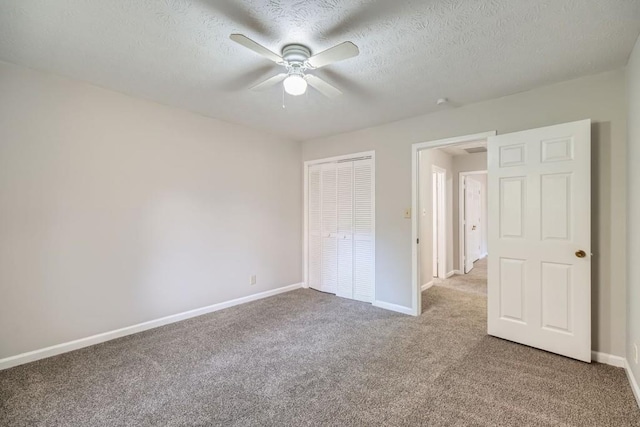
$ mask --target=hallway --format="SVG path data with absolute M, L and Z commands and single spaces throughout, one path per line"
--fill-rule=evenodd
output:
M 434 278 L 434 285 L 471 293 L 487 296 L 487 256 L 475 262 L 474 267 L 471 272 L 465 275 L 460 274 L 456 274 L 447 279 Z

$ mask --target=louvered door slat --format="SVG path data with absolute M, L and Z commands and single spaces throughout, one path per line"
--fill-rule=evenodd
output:
M 337 232 L 338 256 L 337 295 L 348 298 L 353 298 L 353 235 L 354 217 L 353 194 L 353 162 L 346 162 L 337 164 L 337 211 L 338 215 L 337 220 L 338 228 Z
M 374 293 L 373 268 L 374 264 L 373 247 L 374 224 L 373 207 L 373 160 L 358 160 L 353 163 L 354 177 L 354 210 L 355 214 L 354 223 L 354 275 L 353 298 L 362 301 L 372 302 Z
M 322 252 L 322 283 L 321 290 L 325 292 L 336 293 L 337 289 L 338 259 L 337 231 L 338 223 L 337 171 L 336 164 L 326 164 L 321 166 L 321 187 L 322 201 L 321 218 Z

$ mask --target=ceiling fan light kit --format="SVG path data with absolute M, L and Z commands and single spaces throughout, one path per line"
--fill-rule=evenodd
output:
M 290 73 L 283 82 L 284 88 L 289 95 L 296 96 L 302 95 L 306 92 L 308 84 L 302 74 Z
M 303 45 L 297 44 L 289 44 L 284 47 L 280 56 L 256 42 L 241 34 L 231 34 L 230 39 L 241 45 L 286 68 L 286 72 L 272 77 L 252 87 L 254 91 L 266 90 L 282 82 L 285 92 L 291 95 L 298 96 L 304 94 L 309 85 L 327 97 L 332 98 L 343 94 L 340 90 L 313 74 L 306 74 L 306 70 L 313 70 L 346 59 L 357 56 L 359 52 L 358 47 L 351 42 L 345 42 L 312 56 L 310 49 Z

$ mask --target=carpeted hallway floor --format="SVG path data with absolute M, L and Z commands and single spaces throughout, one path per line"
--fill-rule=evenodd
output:
M 487 296 L 487 259 L 486 257 L 475 262 L 474 267 L 468 274 L 456 274 L 447 279 L 434 278 L 434 285 L 440 286 L 467 292 L 470 292 Z
M 486 336 L 486 298 L 479 295 L 436 286 L 423 294 L 424 313 L 419 319 L 309 290 L 298 290 L 0 372 L 0 426 L 248 426 L 252 425 L 295 426 L 313 425 L 352 426 L 398 425 L 459 426 L 640 426 L 640 413 L 623 370 L 595 363 L 590 365 Z

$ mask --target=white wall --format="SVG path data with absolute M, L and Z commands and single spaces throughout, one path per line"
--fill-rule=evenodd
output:
M 433 165 L 446 170 L 445 197 L 445 216 L 446 226 L 445 231 L 446 261 L 446 273 L 450 272 L 453 267 L 453 225 L 451 220 L 453 207 L 452 194 L 453 177 L 452 172 L 452 156 L 440 150 L 430 149 L 419 152 L 420 181 L 419 211 L 420 225 L 420 241 L 428 243 L 420 246 L 420 285 L 428 284 L 433 278 L 433 247 L 432 243 L 433 235 Z
M 411 206 L 411 144 L 494 130 L 500 134 L 589 118 L 593 119 L 592 134 L 592 190 L 592 233 L 594 257 L 592 275 L 593 350 L 622 356 L 625 351 L 625 281 L 626 149 L 626 90 L 624 69 L 574 80 L 485 102 L 475 104 L 330 137 L 307 141 L 303 145 L 303 159 L 308 160 L 368 150 L 376 150 L 376 297 L 383 301 L 410 307 L 412 293 L 411 272 L 411 222 L 403 218 L 403 210 Z
M 460 182 L 459 177 L 461 172 L 482 171 L 487 169 L 487 152 L 456 156 L 453 159 L 453 200 L 454 198 L 453 214 L 454 230 L 453 228 L 454 262 L 453 268 L 457 270 L 463 270 L 463 266 L 460 265 L 460 249 L 460 236 L 459 223 L 460 219 L 459 198 L 459 192 Z M 484 183 L 483 194 L 484 207 L 486 213 L 486 179 L 476 179 Z M 487 239 L 486 230 L 486 214 L 483 220 L 484 225 L 483 229 L 484 245 L 485 253 L 486 251 L 486 243 Z
M 627 226 L 628 240 L 627 265 L 628 271 L 627 294 L 627 341 L 626 356 L 635 377 L 636 382 L 640 384 L 640 365 L 634 362 L 634 343 L 638 345 L 640 351 L 640 262 L 640 225 L 638 221 L 640 217 L 640 38 L 631 56 L 627 71 L 628 93 L 628 155 L 627 159 L 628 171 L 628 199 Z
M 263 133 L 5 63 L 0 63 L 0 354 L 2 358 L 271 289 L 301 282 L 302 165 L 300 144 Z M 257 286 L 249 286 L 249 275 L 257 274 Z

